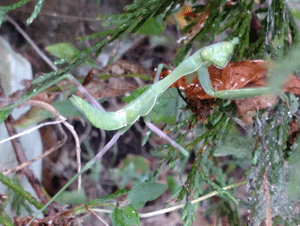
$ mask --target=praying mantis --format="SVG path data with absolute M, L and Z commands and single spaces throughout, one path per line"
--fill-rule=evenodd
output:
M 151 86 L 138 98 L 131 102 L 122 109 L 115 112 L 108 112 L 100 111 L 79 97 L 73 95 L 70 99 L 73 104 L 83 111 L 85 115 L 94 126 L 106 130 L 116 130 L 120 129 L 120 131 L 124 132 L 142 116 L 148 115 L 154 106 L 158 97 L 177 80 L 183 76 L 196 72 L 197 72 L 199 80 L 202 86 L 205 87 L 205 91 L 210 95 L 218 97 L 230 97 L 229 91 L 219 91 L 215 92 L 211 85 L 207 69 L 212 64 L 222 68 L 226 65 L 234 51 L 234 47 L 238 42 L 238 38 L 235 38 L 230 41 L 217 43 L 203 48 L 197 51 L 191 56 L 187 58 L 174 70 L 164 79 L 155 83 Z M 158 76 L 162 69 L 162 67 L 157 72 Z
M 238 42 L 238 38 L 233 38 L 232 40 L 218 43 L 202 48 L 186 59 L 166 77 L 162 80 L 153 84 L 138 98 L 131 102 L 122 109 L 115 112 L 107 112 L 101 111 L 91 105 L 79 97 L 73 95 L 70 99 L 73 104 L 83 111 L 88 120 L 96 127 L 106 130 L 119 130 L 123 133 L 142 116 L 147 116 L 153 108 L 158 97 L 177 80 L 185 75 L 196 73 L 199 81 L 205 92 L 209 95 L 217 98 L 226 99 L 238 99 L 267 94 L 279 93 L 283 100 L 288 100 L 279 87 L 272 86 L 256 88 L 245 88 L 241 89 L 216 91 L 212 86 L 207 68 L 213 64 L 218 67 L 222 68 L 225 67 L 234 51 L 234 47 Z M 158 67 L 161 68 L 157 71 L 157 75 L 159 75 L 163 67 Z M 284 81 L 280 81 L 275 84 L 280 84 Z

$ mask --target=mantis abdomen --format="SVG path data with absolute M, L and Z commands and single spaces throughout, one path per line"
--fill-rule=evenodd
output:
M 131 102 L 123 108 L 115 112 L 109 112 L 101 111 L 91 105 L 85 101 L 81 98 L 73 95 L 70 99 L 73 104 L 82 110 L 85 115 L 94 126 L 106 130 L 116 130 L 125 127 L 134 123 L 138 120 L 140 116 L 144 116 L 148 114 L 152 109 L 155 103 L 157 98 L 162 92 L 158 93 L 152 90 L 156 87 L 151 86 L 138 98 Z

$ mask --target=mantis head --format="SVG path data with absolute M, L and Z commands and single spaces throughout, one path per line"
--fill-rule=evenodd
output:
M 233 53 L 234 49 L 234 44 L 235 46 L 238 42 L 238 38 L 234 38 L 232 41 L 226 42 L 217 43 L 213 45 L 206 47 L 201 51 L 200 55 L 202 60 L 205 61 L 209 62 L 209 63 L 221 68 L 225 67 L 227 63 L 230 59 Z

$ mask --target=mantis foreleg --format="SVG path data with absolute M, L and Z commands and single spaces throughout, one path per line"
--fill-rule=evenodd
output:
M 252 97 L 261 95 L 270 94 L 278 94 L 282 100 L 288 103 L 288 99 L 286 95 L 277 87 L 271 86 L 255 88 L 246 88 L 231 90 L 227 90 L 215 91 L 215 90 L 212 85 L 211 82 L 207 68 L 202 67 L 198 69 L 197 73 L 198 79 L 203 89 L 208 95 L 222 99 L 239 99 Z M 278 85 L 279 87 L 279 84 L 275 84 Z

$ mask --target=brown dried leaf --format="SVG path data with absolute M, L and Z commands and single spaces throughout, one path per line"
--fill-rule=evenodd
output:
M 130 62 L 125 60 L 118 60 L 113 64 L 106 66 L 102 71 L 102 73 L 105 73 L 120 76 L 120 75 L 129 74 L 148 74 L 148 71 L 146 70 L 141 66 Z
M 99 99 L 105 97 L 113 97 L 118 96 L 137 89 L 138 87 L 126 81 L 121 78 L 111 78 L 106 82 L 104 82 L 98 78 L 94 78 L 85 86 L 84 86 L 94 98 Z M 83 94 L 78 91 L 74 94 L 83 98 L 84 98 Z
M 29 225 L 34 226 L 51 226 L 55 225 L 60 226 L 69 226 L 74 220 L 74 218 L 72 216 L 72 210 L 68 210 L 70 211 L 61 212 L 44 218 L 45 219 L 39 219 L 37 218 Z M 15 218 L 14 216 L 14 225 L 19 226 L 24 226 L 28 224 L 30 222 L 33 217 L 32 216 L 20 217 L 16 216 Z

